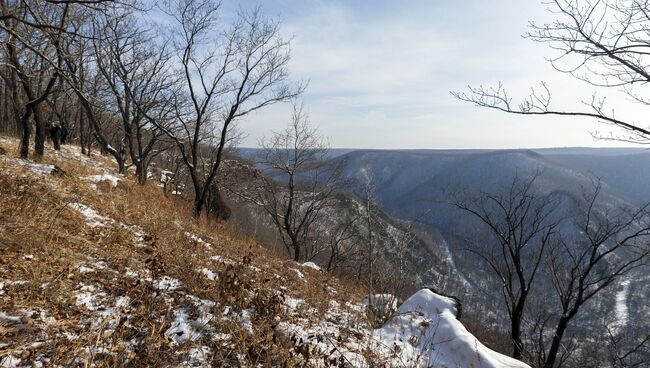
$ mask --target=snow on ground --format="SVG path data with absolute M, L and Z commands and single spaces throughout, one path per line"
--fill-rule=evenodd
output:
M 629 319 L 629 312 L 628 308 L 627 303 L 631 281 L 630 279 L 625 279 L 620 283 L 621 289 L 616 293 L 615 302 L 615 313 L 616 321 L 614 322 L 615 330 L 623 329 L 627 324 Z
M 363 316 L 364 304 L 347 302 L 343 305 L 333 300 L 324 314 L 312 309 L 300 299 L 285 297 L 285 304 L 289 313 L 293 318 L 279 323 L 277 329 L 288 337 L 299 348 L 308 349 L 313 356 L 326 356 L 330 364 L 357 367 L 368 367 L 372 365 L 367 359 L 368 353 L 373 355 L 372 361 L 379 366 L 392 367 L 426 367 L 447 368 L 470 367 L 493 368 L 530 368 L 528 365 L 491 350 L 486 347 L 470 334 L 456 318 L 456 305 L 453 299 L 438 295 L 427 289 L 423 289 L 409 298 L 383 327 L 373 330 L 369 326 Z M 365 299 L 366 304 L 384 302 L 395 305 L 395 298 L 386 294 L 379 294 Z M 323 366 L 322 361 L 311 361 L 316 366 Z
M 222 263 L 226 265 L 233 265 L 237 263 L 232 260 L 224 257 L 222 256 L 217 255 L 209 257 L 209 260 Z
M 207 268 L 204 268 L 199 271 L 204 275 L 204 276 L 210 280 L 214 281 L 214 280 L 218 279 L 218 277 L 217 273 L 214 272 Z
M 166 276 L 163 276 L 155 281 L 154 280 L 154 285 L 156 289 L 163 291 L 169 291 L 176 290 L 181 288 L 181 284 L 180 281 L 174 278 Z
M 198 236 L 189 232 L 185 232 L 184 234 L 188 239 L 197 244 L 202 245 L 209 249 L 212 249 L 212 244 L 204 240 Z
M 304 304 L 304 300 L 295 298 L 289 296 L 285 296 L 285 298 L 284 303 L 289 313 L 295 312 L 298 308 L 299 306 Z
M 391 294 L 374 294 L 372 295 L 368 295 L 363 298 L 362 303 L 365 307 L 373 310 L 383 316 L 390 315 L 396 310 L 398 306 L 398 302 L 397 297 Z
M 372 361 L 386 367 L 427 367 L 446 368 L 469 367 L 496 368 L 530 368 L 524 364 L 488 349 L 469 333 L 457 319 L 455 301 L 424 289 L 407 299 L 392 318 L 383 327 L 373 330 L 364 317 L 364 303 L 329 301 L 329 307 L 322 311 L 317 310 L 304 300 L 279 293 L 285 306 L 285 312 L 278 320 L 276 331 L 285 335 L 297 351 L 310 352 L 305 356 L 311 366 L 325 366 L 323 356 L 333 366 L 369 367 L 368 355 L 373 354 Z M 235 310 L 227 305 L 220 305 L 222 312 L 213 316 L 217 303 L 187 293 L 180 280 L 167 276 L 153 279 L 128 270 L 123 274 L 150 283 L 158 291 L 170 310 L 168 326 L 164 333 L 178 353 L 177 366 L 201 366 L 208 362 L 212 352 L 210 347 L 200 345 L 206 340 L 227 342 L 233 336 L 216 328 L 214 322 L 227 321 L 237 324 L 249 335 L 255 335 L 254 309 Z M 81 325 L 89 324 L 93 329 L 114 330 L 119 320 L 131 321 L 130 298 L 126 296 L 114 296 L 98 285 L 80 283 L 74 292 L 75 304 L 89 313 Z M 379 294 L 366 298 L 365 304 L 375 305 L 380 303 L 395 304 L 393 295 Z M 19 355 L 10 355 L 0 360 L 4 366 L 13 367 L 25 363 L 19 359 Z M 79 266 L 76 272 L 83 273 L 94 268 L 111 269 L 106 264 L 91 259 L 93 267 Z M 0 320 L 19 323 L 22 317 L 0 312 Z M 45 324 L 50 325 L 57 321 L 43 312 L 39 312 Z M 109 346 L 100 345 L 91 352 L 110 354 Z M 79 334 L 63 332 L 70 341 L 80 339 Z M 201 272 L 205 275 L 217 275 L 205 267 Z M 137 341 L 126 341 L 127 347 L 137 345 Z M 13 282 L 2 281 L 2 288 Z
M 140 247 L 149 247 L 146 243 L 147 235 L 141 227 L 136 225 L 128 225 L 118 222 L 111 218 L 101 215 L 96 211 L 88 206 L 80 203 L 69 203 L 68 206 L 76 211 L 81 215 L 86 218 L 86 225 L 92 228 L 100 228 L 117 227 L 125 229 L 129 231 L 133 234 L 134 242 L 135 246 Z
M 93 190 L 98 191 L 98 184 L 102 182 L 107 182 L 113 188 L 117 187 L 122 180 L 118 177 L 114 175 L 107 173 L 101 173 L 103 174 L 81 177 L 80 176 L 80 180 L 86 182 L 90 183 L 90 186 Z
M 67 205 L 86 218 L 86 225 L 92 228 L 103 227 L 107 227 L 112 225 L 116 222 L 113 219 L 103 216 L 91 208 L 87 206 L 80 203 L 70 203 Z
M 93 272 L 96 270 L 90 267 L 88 267 L 81 265 L 83 266 L 79 266 L 77 270 L 78 270 L 79 273 L 88 273 Z
M 208 359 L 212 352 L 210 348 L 205 346 L 198 348 L 191 348 L 188 354 L 188 360 L 181 365 L 183 367 L 205 367 L 209 366 Z
M 188 340 L 194 341 L 202 336 L 200 332 L 194 329 L 191 324 L 192 321 L 186 312 L 181 310 L 181 311 L 175 313 L 175 318 L 171 324 L 171 326 L 165 333 L 165 335 L 172 339 L 175 343 L 180 344 Z
M 299 279 L 304 280 L 305 280 L 305 276 L 300 270 L 296 269 L 293 269 L 292 267 L 293 272 L 294 270 L 296 274 Z
M 171 181 L 175 175 L 174 172 L 165 170 L 161 170 L 160 173 L 160 177 L 159 182 L 162 183 L 167 183 Z
M 307 351 L 317 359 L 320 355 L 328 358 L 333 366 L 367 367 L 368 365 L 364 356 L 365 350 L 370 347 L 371 332 L 361 315 L 358 311 L 342 305 L 335 301 L 330 301 L 329 307 L 324 314 L 320 313 L 306 304 L 302 300 L 289 297 L 285 297 L 285 302 L 288 312 L 293 318 L 279 323 L 276 329 L 289 338 L 294 344 L 298 350 Z M 323 360 L 310 361 L 315 366 L 323 366 Z
M 52 174 L 56 172 L 57 170 L 55 166 L 50 164 L 41 164 L 32 162 L 24 159 L 16 158 L 10 158 L 5 160 L 11 164 L 18 165 L 23 167 L 27 170 L 40 176 Z
M 322 270 L 320 266 L 319 266 L 313 262 L 306 262 L 301 265 L 305 267 L 311 268 L 317 271 L 321 271 Z

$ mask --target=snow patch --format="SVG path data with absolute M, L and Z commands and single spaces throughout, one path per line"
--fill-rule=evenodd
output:
M 303 280 L 305 279 L 305 275 L 299 270 L 291 268 L 296 273 L 298 277 L 298 278 Z
M 86 218 L 87 222 L 86 223 L 89 227 L 93 228 L 102 227 L 107 227 L 115 223 L 113 219 L 103 216 L 91 208 L 87 206 L 80 203 L 70 203 L 67 205 Z
M 204 268 L 199 271 L 204 275 L 204 276 L 210 280 L 214 281 L 214 280 L 218 279 L 218 275 L 209 269 L 208 268 Z
M 217 255 L 215 256 L 213 256 L 209 257 L 209 260 L 218 262 L 222 263 L 226 265 L 232 265 L 236 264 L 236 262 L 230 259 Z
M 175 343 L 180 344 L 188 340 L 193 341 L 201 337 L 201 333 L 195 330 L 190 324 L 191 320 L 186 312 L 182 311 L 178 312 L 175 312 L 175 318 L 172 323 L 170 328 L 165 332 L 165 335 L 172 339 Z
M 313 262 L 306 262 L 301 265 L 305 267 L 311 268 L 317 271 L 321 271 L 322 270 L 320 266 L 319 266 Z
M 165 331 L 165 335 L 171 339 L 175 344 L 181 344 L 187 341 L 194 341 L 202 337 L 205 332 L 212 332 L 212 328 L 209 324 L 213 317 L 209 310 L 216 304 L 208 300 L 200 299 L 194 296 L 189 295 L 187 297 L 197 309 L 199 313 L 197 319 L 192 319 L 184 308 L 177 308 L 174 312 L 174 319 L 171 324 L 170 328 Z
M 47 175 L 55 173 L 57 170 L 55 166 L 50 164 L 40 164 L 17 158 L 11 158 L 6 160 L 13 164 L 22 166 L 29 171 L 38 175 Z
M 292 313 L 296 311 L 298 307 L 304 303 L 304 300 L 287 296 L 285 296 L 284 300 L 284 304 L 286 305 L 288 313 Z
M 89 267 L 83 266 L 79 266 L 77 270 L 80 273 L 88 273 L 93 272 L 96 270 L 94 269 Z
M 629 312 L 628 308 L 627 303 L 631 281 L 630 279 L 625 279 L 620 284 L 622 288 L 616 293 L 615 302 L 615 314 L 616 318 L 615 325 L 615 329 L 618 330 L 625 327 L 628 323 L 629 317 Z
M 212 249 L 212 244 L 204 240 L 198 236 L 189 232 L 185 232 L 184 235 L 189 239 L 197 244 L 202 245 L 209 249 Z
M 164 291 L 169 291 L 176 290 L 180 288 L 181 288 L 181 282 L 177 279 L 166 276 L 162 276 L 162 277 L 155 281 L 154 282 L 155 287 L 159 290 Z
M 112 188 L 117 187 L 122 180 L 114 175 L 106 173 L 84 177 L 80 177 L 80 181 L 89 182 L 92 189 L 96 191 L 98 190 L 97 184 L 101 182 L 108 182 Z

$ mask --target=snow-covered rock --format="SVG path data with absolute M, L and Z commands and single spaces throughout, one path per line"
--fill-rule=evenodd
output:
M 413 367 L 435 367 L 444 368 L 467 367 L 500 368 L 530 368 L 527 364 L 489 349 L 470 333 L 466 329 L 456 317 L 456 303 L 453 299 L 436 294 L 428 289 L 423 289 L 408 298 L 399 308 L 396 316 L 387 322 L 385 326 L 374 331 L 376 338 L 383 348 L 391 349 L 395 353 L 396 357 L 404 366 Z

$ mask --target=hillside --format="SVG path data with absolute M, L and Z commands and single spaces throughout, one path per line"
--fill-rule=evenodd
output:
M 617 208 L 639 205 L 647 199 L 647 182 L 650 160 L 645 151 L 637 150 L 558 149 L 554 150 L 361 150 L 351 152 L 336 158 L 344 163 L 344 175 L 353 182 L 351 189 L 361 194 L 365 173 L 371 173 L 377 192 L 377 201 L 381 208 L 396 218 L 424 223 L 424 232 L 441 239 L 448 245 L 458 272 L 466 277 L 471 285 L 465 298 L 468 319 L 477 318 L 499 330 L 504 323 L 502 315 L 492 313 L 504 306 L 495 304 L 486 314 L 485 307 L 495 295 L 499 295 L 499 282 L 492 277 L 487 265 L 471 255 L 468 249 L 490 238 L 489 232 L 471 216 L 455 209 L 448 204 L 457 196 L 476 195 L 482 192 L 500 193 L 511 184 L 514 177 L 527 178 L 540 174 L 533 187 L 533 195 L 551 195 L 558 200 L 557 213 L 564 217 L 580 211 L 579 204 L 583 192 L 593 190 L 594 179 L 600 178 L 602 185 L 598 207 L 603 212 L 616 212 Z M 592 314 L 585 313 L 573 331 L 578 341 L 591 341 L 603 323 L 590 319 L 590 315 L 603 315 L 608 320 L 615 320 L 631 329 L 648 330 L 648 308 L 641 302 L 650 296 L 647 269 L 639 268 L 588 307 Z M 580 230 L 570 221 L 565 221 L 562 229 L 564 233 L 576 236 Z M 491 296 L 480 296 L 470 290 L 493 287 Z M 552 290 L 552 282 L 541 277 L 543 290 Z M 463 291 L 451 290 L 458 295 Z
M 36 163 L 15 158 L 17 140 L 1 138 L 0 177 L 0 367 L 41 366 L 89 367 L 122 366 L 306 366 L 467 367 L 481 363 L 483 367 L 527 367 L 491 350 L 476 340 L 457 320 L 457 302 L 424 289 L 416 293 L 399 308 L 397 314 L 375 329 L 366 316 L 362 290 L 353 284 L 330 277 L 313 264 L 301 264 L 286 260 L 226 224 L 191 218 L 189 204 L 178 198 L 166 197 L 156 184 L 139 186 L 129 178 L 116 175 L 112 163 L 100 156 L 84 157 L 76 147 L 64 146 L 60 154 L 48 151 L 44 162 Z M 374 297 L 371 304 L 378 307 L 385 297 Z
M 373 252 L 377 268 L 390 270 L 394 264 L 401 264 L 400 275 L 384 273 L 385 278 L 403 278 L 400 283 L 412 290 L 412 285 L 438 285 L 445 280 L 451 280 L 455 283 L 463 282 L 453 263 L 450 252 L 443 242 L 409 223 L 395 219 L 387 214 L 379 207 L 372 204 L 370 226 L 375 250 Z M 338 190 L 329 200 L 328 205 L 316 219 L 313 225 L 316 236 L 313 242 L 306 250 L 307 258 L 333 272 L 343 272 L 349 275 L 357 275 L 367 273 L 366 239 L 368 234 L 368 222 L 366 218 L 366 203 L 361 197 L 344 190 Z M 232 209 L 231 222 L 249 233 L 253 233 L 267 244 L 282 250 L 283 246 L 282 241 L 278 239 L 276 228 L 267 214 L 251 201 L 242 198 L 237 192 L 253 192 L 256 187 L 256 179 L 264 174 L 251 162 L 239 159 L 227 160 L 224 169 L 226 179 L 221 182 L 224 198 Z M 401 288 L 394 285 L 380 285 L 378 292 L 394 293 Z M 337 253 L 332 258 L 332 249 L 336 245 Z

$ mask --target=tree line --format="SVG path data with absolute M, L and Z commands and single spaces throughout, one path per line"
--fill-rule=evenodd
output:
M 146 185 L 153 171 L 164 171 L 163 186 L 178 193 L 187 186 L 194 217 L 204 215 L 224 219 L 230 214 L 221 190 L 253 204 L 264 212 L 290 255 L 296 261 L 317 260 L 332 273 L 364 258 L 372 276 L 376 250 L 362 247 L 378 226 L 372 217 L 370 196 L 365 201 L 366 213 L 349 214 L 343 221 L 325 224 L 323 220 L 341 202 L 336 197 L 341 184 L 340 165 L 329 162 L 328 143 L 309 123 L 306 110 L 298 101 L 307 84 L 292 79 L 289 72 L 290 40 L 282 34 L 280 20 L 266 15 L 260 6 L 241 8 L 234 14 L 226 14 L 218 0 L 166 0 L 158 3 L 128 0 L 0 0 L 0 132 L 20 136 L 20 157 L 42 160 L 48 138 L 58 151 L 63 143 L 72 142 L 80 146 L 83 155 L 98 151 L 114 160 L 120 174 L 133 175 L 139 184 Z M 257 173 L 249 183 L 233 182 L 224 166 L 229 150 L 239 142 L 241 134 L 237 126 L 247 115 L 280 103 L 293 103 L 294 109 L 286 129 L 272 134 L 261 142 L 263 155 L 256 164 L 268 169 L 264 174 Z
M 251 112 L 296 98 L 304 90 L 304 84 L 290 80 L 288 69 L 290 43 L 280 33 L 279 20 L 265 16 L 260 8 L 240 10 L 231 22 L 221 21 L 221 3 L 209 0 L 188 0 L 166 1 L 151 9 L 136 1 L 91 0 L 87 1 L 4 1 L 0 2 L 0 25 L 2 93 L 0 104 L 0 122 L 2 130 L 21 135 L 20 156 L 27 159 L 31 148 L 34 159 L 44 156 L 45 139 L 49 136 L 58 144 L 61 139 L 78 142 L 86 154 L 94 147 L 113 157 L 122 175 L 132 167 L 140 184 L 146 183 L 149 164 L 161 154 L 176 156 L 190 179 L 194 196 L 193 214 L 203 213 L 224 156 L 224 151 L 237 135 L 232 133 L 236 123 Z M 155 15 L 166 21 L 157 23 L 150 19 Z

